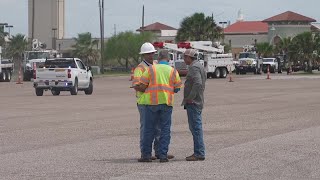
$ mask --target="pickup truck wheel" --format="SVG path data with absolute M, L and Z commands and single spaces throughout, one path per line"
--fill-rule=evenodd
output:
M 5 82 L 6 80 L 6 72 L 4 71 L 3 70 L 0 76 L 1 76 L 0 82 Z
M 216 68 L 214 73 L 214 77 L 217 78 L 219 78 L 221 73 L 220 72 L 220 68 Z
M 12 72 L 8 71 L 6 73 L 6 82 L 10 82 L 11 80 L 11 73 Z
M 71 95 L 77 95 L 78 91 L 78 79 L 75 79 L 75 83 L 71 90 L 70 91 Z
M 84 91 L 86 95 L 91 95 L 93 91 L 93 84 L 92 80 L 90 80 L 89 87 Z
M 227 76 L 227 69 L 225 68 L 221 68 L 220 72 L 221 71 L 220 79 L 221 78 L 226 78 Z
M 43 89 L 40 89 L 36 88 L 35 91 L 37 96 L 43 96 Z
M 56 96 L 60 95 L 60 90 L 58 90 L 52 89 L 51 91 L 52 95 Z

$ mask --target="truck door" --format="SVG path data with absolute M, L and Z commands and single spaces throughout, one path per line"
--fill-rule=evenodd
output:
M 79 68 L 79 72 L 78 81 L 80 87 L 87 87 L 88 85 L 87 78 L 88 80 L 88 74 L 86 69 L 84 65 L 80 60 L 76 60 L 76 62 Z

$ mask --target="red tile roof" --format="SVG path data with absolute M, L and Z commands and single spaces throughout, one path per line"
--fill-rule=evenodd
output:
M 291 11 L 287 11 L 287 12 L 282 13 L 278 15 L 271 17 L 267 19 L 263 20 L 263 22 L 271 22 L 288 21 L 295 21 L 312 22 L 316 22 L 316 20 L 299 14 Z
M 267 33 L 268 31 L 268 24 L 260 21 L 240 21 L 231 25 L 224 29 L 224 33 L 227 34 L 245 34 L 250 33 L 254 34 L 261 33 Z
M 168 30 L 177 30 L 177 29 L 161 23 L 157 22 L 152 24 L 151 24 L 144 27 L 144 30 L 147 31 L 153 31 Z M 141 28 L 139 29 L 137 29 L 137 31 L 141 31 L 143 29 Z

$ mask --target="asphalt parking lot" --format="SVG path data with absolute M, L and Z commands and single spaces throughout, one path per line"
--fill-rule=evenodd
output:
M 295 180 L 320 179 L 320 76 L 294 76 L 271 74 L 271 80 L 266 80 L 265 75 L 259 76 L 250 75 L 234 76 L 234 82 L 230 83 L 227 79 L 208 79 L 205 94 L 206 105 L 203 112 L 204 134 L 206 149 L 206 160 L 201 162 L 185 162 L 185 157 L 192 154 L 193 146 L 191 134 L 188 129 L 186 113 L 180 105 L 182 98 L 182 91 L 176 95 L 173 115 L 172 138 L 169 152 L 177 157 L 168 163 L 160 163 L 156 161 L 149 163 L 138 163 L 136 159 L 140 156 L 139 147 L 139 123 L 134 94 L 127 77 L 109 77 L 94 79 L 94 95 L 88 96 L 81 92 L 76 96 L 72 96 L 67 92 L 62 92 L 60 96 L 52 96 L 50 92 L 45 92 L 44 96 L 40 97 L 35 96 L 34 90 L 30 81 L 20 85 L 13 83 L 0 83 L 0 179 L 153 179 L 268 179 Z

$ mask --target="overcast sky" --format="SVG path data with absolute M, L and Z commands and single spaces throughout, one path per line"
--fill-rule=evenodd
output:
M 105 33 L 109 38 L 114 32 L 114 25 L 116 25 L 116 32 L 130 30 L 134 31 L 141 26 L 142 5 L 145 4 L 145 25 L 156 22 L 160 22 L 176 28 L 178 28 L 181 21 L 184 17 L 189 16 L 196 12 L 204 12 L 208 17 L 213 13 L 216 22 L 223 21 L 231 21 L 231 23 L 236 21 L 239 8 L 243 12 L 245 20 L 262 20 L 289 10 L 315 19 L 320 22 L 320 13 L 319 9 L 320 5 L 320 0 L 224 0 L 226 1 L 218 0 L 105 0 Z M 99 19 L 98 0 L 65 0 L 66 4 L 66 32 L 65 37 L 75 37 L 79 33 L 90 31 L 95 37 L 99 37 Z M 14 34 L 19 33 L 27 34 L 28 28 L 28 0 L 0 0 L 0 22 L 7 22 L 15 27 L 10 31 Z

